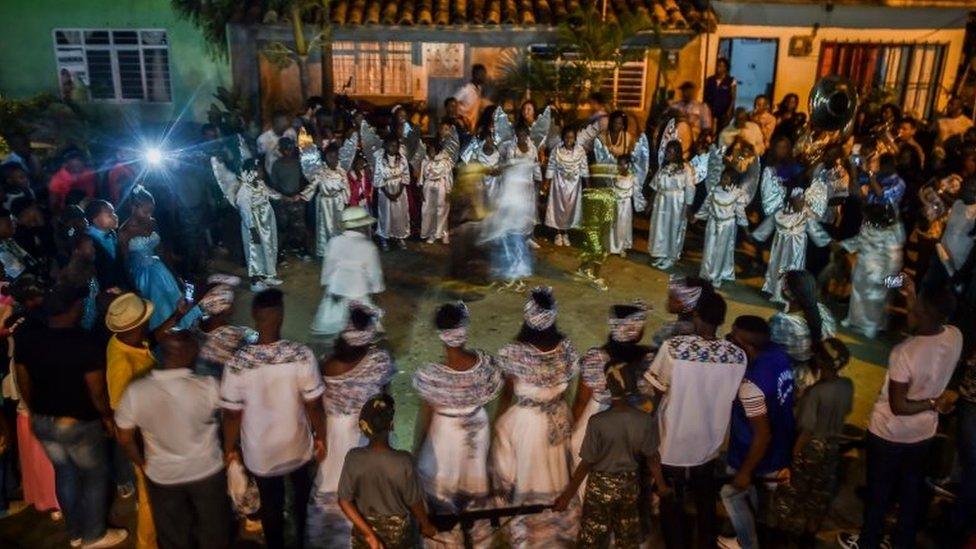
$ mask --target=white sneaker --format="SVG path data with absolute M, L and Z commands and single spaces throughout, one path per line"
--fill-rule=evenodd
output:
M 282 284 L 283 284 L 283 280 L 279 279 L 275 277 L 268 277 L 263 279 L 264 284 L 268 286 L 278 286 Z
M 250 284 L 250 290 L 253 292 L 260 292 L 268 289 L 269 287 L 262 281 L 258 281 Z
M 80 538 L 74 538 L 69 541 L 69 543 L 70 547 L 74 548 L 78 548 L 82 547 L 82 539 Z
M 118 528 L 109 528 L 101 538 L 90 543 L 82 544 L 82 549 L 99 549 L 113 547 L 124 541 L 128 536 L 127 530 Z
M 554 237 L 553 242 L 554 246 L 561 246 L 562 238 L 561 234 L 558 234 Z
M 442 242 L 446 245 L 450 243 L 449 237 L 448 233 L 445 233 L 442 238 Z
M 532 239 L 530 237 L 526 242 L 528 247 L 531 249 L 536 250 L 540 248 L 540 245 Z
M 424 240 L 428 244 L 433 244 L 435 243 L 435 239 L 434 237 L 430 237 Z
M 407 246 L 405 240 L 401 239 L 398 239 L 397 242 L 397 246 L 401 249 L 406 249 Z

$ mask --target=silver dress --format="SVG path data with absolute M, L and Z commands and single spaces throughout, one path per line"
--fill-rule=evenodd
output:
M 238 190 L 235 203 L 239 210 L 242 222 L 242 237 L 244 244 L 249 277 L 275 277 L 278 248 L 278 240 L 275 216 L 270 200 L 280 200 L 283 196 L 270 188 L 262 180 L 258 179 L 251 182 L 243 182 Z M 257 239 L 252 239 L 252 229 L 256 229 Z
M 700 273 L 701 277 L 712 282 L 715 287 L 719 287 L 723 281 L 731 281 L 735 279 L 734 250 L 738 226 L 746 227 L 748 223 L 744 209 L 748 203 L 748 196 L 740 187 L 734 186 L 728 188 L 718 185 L 710 190 L 701 208 L 694 217 L 707 220 Z
M 545 224 L 550 227 L 562 231 L 578 227 L 581 220 L 581 197 L 582 179 L 588 172 L 587 156 L 582 146 L 576 144 L 571 150 L 562 145 L 553 150 L 550 156 L 547 169 L 547 175 L 551 182 L 546 212 Z
M 609 253 L 614 254 L 620 254 L 633 247 L 633 217 L 634 211 L 643 211 L 647 205 L 634 174 L 629 174 L 617 178 L 614 183 L 614 188 L 616 199 L 616 216 L 609 240 Z
M 858 235 L 841 242 L 842 247 L 848 251 L 858 255 L 852 275 L 850 304 L 848 314 L 843 325 L 872 338 L 880 331 L 885 329 L 887 319 L 885 311 L 889 290 L 884 284 L 885 277 L 898 274 L 902 267 L 905 236 L 902 223 L 896 222 L 886 228 L 865 222 Z
M 391 159 L 381 149 L 375 153 L 374 179 L 373 184 L 378 191 L 377 207 L 378 217 L 377 234 L 384 239 L 407 239 L 410 235 L 409 203 L 405 187 L 410 183 L 410 171 L 408 162 L 403 152 Z M 400 193 L 396 199 L 387 198 L 386 193 L 395 194 Z
M 693 202 L 696 182 L 694 169 L 687 163 L 665 165 L 654 176 L 649 184 L 655 193 L 650 221 L 649 254 L 655 261 L 656 266 L 667 269 L 679 259 L 682 251 L 687 221 L 685 214 L 686 207 Z
M 807 207 L 797 212 L 784 208 L 766 218 L 752 234 L 755 239 L 765 241 L 775 232 L 765 279 L 762 290 L 771 294 L 773 301 L 784 302 L 781 292 L 781 278 L 784 273 L 791 270 L 801 270 L 805 268 L 806 251 L 808 236 L 816 246 L 825 246 L 832 240 L 817 221 L 817 215 Z
M 311 183 L 301 192 L 301 197 L 308 202 L 317 193 L 315 204 L 316 214 L 316 255 L 324 257 L 327 241 L 342 233 L 341 216 L 342 212 L 349 200 L 349 190 L 346 172 L 341 168 L 332 169 L 323 163 L 304 171 L 306 179 Z
M 422 188 L 424 199 L 422 207 L 421 226 L 421 238 L 428 239 L 439 239 L 447 236 L 448 226 L 448 219 L 450 208 L 448 196 L 453 186 L 453 172 L 454 162 L 447 152 L 442 151 L 431 159 L 425 157 L 421 164 L 420 184 Z
M 502 144 L 499 148 L 503 163 L 506 164 L 512 163 L 523 159 L 532 162 L 532 179 L 526 183 L 531 186 L 528 193 L 533 203 L 531 210 L 531 217 L 527 221 L 523 232 L 527 235 L 531 235 L 535 226 L 538 222 L 538 210 L 535 206 L 537 191 L 537 186 L 542 182 L 542 171 L 538 160 L 539 156 L 538 148 L 530 141 L 527 145 L 527 150 L 523 152 L 514 140 Z

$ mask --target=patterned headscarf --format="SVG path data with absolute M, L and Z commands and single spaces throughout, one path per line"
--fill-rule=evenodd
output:
M 240 285 L 241 281 L 240 277 L 233 275 L 218 273 L 216 273 L 209 276 L 207 280 L 207 284 L 218 284 L 236 287 Z
M 456 307 L 461 311 L 461 318 L 457 326 L 449 329 L 439 330 L 438 334 L 443 343 L 449 347 L 460 347 L 464 345 L 468 338 L 468 327 L 470 323 L 469 311 L 466 305 L 463 301 L 457 301 Z
M 699 286 L 689 286 L 685 278 L 672 276 L 669 280 L 668 285 L 669 295 L 681 304 L 681 313 L 688 313 L 694 310 L 703 292 L 703 288 Z
M 374 396 L 367 400 L 361 410 L 358 423 L 361 430 L 367 437 L 372 437 L 392 430 L 395 413 L 393 398 L 386 394 L 382 393 Z
M 209 290 L 199 302 L 200 307 L 206 315 L 211 316 L 220 314 L 229 310 L 233 303 L 234 299 L 234 291 L 233 287 L 227 284 L 218 284 Z
M 611 317 L 608 322 L 610 330 L 610 336 L 613 341 L 624 343 L 636 342 L 641 335 L 646 321 L 648 308 L 646 304 L 643 300 L 637 299 L 630 305 L 638 309 L 623 319 L 614 317 L 611 310 Z
M 383 315 L 382 310 L 369 304 L 357 301 L 351 301 L 348 306 L 350 314 L 350 318 L 346 326 L 340 334 L 340 337 L 349 345 L 355 347 L 359 347 L 373 343 L 378 339 L 378 321 Z M 367 314 L 371 319 L 367 326 L 361 330 L 355 327 L 351 319 L 351 313 L 357 309 Z
M 538 331 L 546 330 L 554 325 L 556 320 L 557 312 L 555 304 L 555 300 L 552 294 L 552 288 L 539 286 L 535 288 L 530 292 L 530 296 L 523 308 L 523 317 L 526 324 L 531 328 Z M 548 295 L 552 301 L 553 306 L 550 310 L 542 307 L 536 302 L 535 297 L 537 294 Z

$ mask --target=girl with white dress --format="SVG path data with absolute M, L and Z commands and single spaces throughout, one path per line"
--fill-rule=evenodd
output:
M 399 142 L 395 137 L 389 136 L 384 140 L 382 149 L 375 152 L 374 161 L 374 176 L 373 185 L 378 191 L 377 209 L 378 219 L 377 233 L 380 238 L 382 248 L 387 251 L 390 239 L 395 240 L 399 248 L 406 248 L 405 241 L 410 235 L 410 223 L 409 204 L 406 189 L 410 182 L 410 167 L 405 154 L 401 149 Z
M 567 230 L 579 226 L 581 219 L 581 193 L 584 178 L 588 176 L 588 167 L 586 151 L 576 142 L 576 131 L 570 127 L 564 127 L 562 131 L 562 142 L 551 151 L 546 172 L 547 181 L 545 185 L 549 190 L 546 213 L 545 224 L 557 231 L 553 243 L 558 246 L 570 246 Z
M 531 141 L 529 126 L 519 125 L 515 127 L 515 139 L 505 142 L 499 148 L 503 165 L 523 161 L 532 162 L 532 178 L 524 183 L 532 187 L 525 189 L 523 195 L 532 197 L 533 203 L 537 194 L 538 187 L 542 182 L 542 171 L 539 162 L 539 148 Z M 523 233 L 530 238 L 538 221 L 537 209 L 534 204 L 531 210 L 531 217 L 526 219 Z
M 455 513 L 484 507 L 489 503 L 490 491 L 488 456 L 491 438 L 488 414 L 484 407 L 497 396 L 502 386 L 502 377 L 493 357 L 485 352 L 468 350 L 465 346 L 468 336 L 469 312 L 463 302 L 440 306 L 435 317 L 435 323 L 445 348 L 445 360 L 441 363 L 428 363 L 414 374 L 413 385 L 422 399 L 420 407 L 415 448 L 421 480 L 431 508 L 437 513 Z M 438 540 L 451 542 L 439 544 L 428 542 L 431 547 L 463 547 L 463 538 L 459 529 L 438 535 Z M 486 524 L 476 526 L 475 539 L 484 538 L 483 546 L 490 546 L 490 529 Z
M 626 251 L 633 247 L 633 220 L 635 211 L 640 212 L 646 208 L 646 202 L 642 192 L 641 183 L 633 170 L 633 164 L 630 154 L 617 156 L 618 176 L 614 181 L 614 190 L 616 198 L 616 216 L 609 240 L 609 252 L 626 258 Z
M 748 227 L 745 209 L 748 203 L 748 195 L 738 185 L 739 175 L 731 168 L 726 168 L 722 173 L 719 184 L 708 190 L 707 198 L 694 218 L 707 220 L 700 273 L 700 277 L 710 281 L 717 288 L 721 286 L 722 281 L 735 281 L 735 263 L 734 252 L 738 227 Z
M 324 162 L 304 162 L 306 154 L 319 154 L 313 146 L 311 151 L 302 153 L 303 159 L 302 166 L 304 175 L 310 184 L 301 191 L 300 195 L 303 200 L 310 201 L 315 197 L 316 225 L 316 256 L 324 257 L 327 242 L 342 233 L 341 214 L 349 201 L 350 193 L 347 174 L 339 165 L 339 149 L 337 144 L 332 143 L 323 151 Z
M 852 274 L 850 303 L 847 316 L 841 324 L 872 339 L 887 326 L 886 307 L 889 289 L 884 282 L 887 277 L 897 275 L 902 268 L 905 237 L 903 226 L 894 213 L 894 207 L 889 204 L 866 204 L 864 208 L 864 221 L 857 235 L 840 243 L 847 252 L 858 254 Z
M 319 464 L 312 497 L 309 503 L 308 530 L 308 546 L 330 548 L 349 547 L 352 526 L 339 507 L 337 493 L 339 477 L 346 456 L 350 449 L 364 446 L 367 441 L 360 429 L 358 421 L 363 404 L 372 396 L 385 391 L 396 371 L 395 365 L 389 353 L 378 347 L 380 310 L 367 304 L 352 302 L 349 306 L 349 322 L 336 340 L 333 353 L 320 363 L 325 390 L 322 398 L 326 415 L 326 459 Z
M 686 208 L 691 205 L 694 199 L 696 180 L 693 168 L 683 160 L 681 146 L 678 141 L 671 141 L 666 145 L 664 163 L 648 184 L 655 193 L 650 221 L 649 254 L 652 258 L 652 265 L 660 269 L 669 269 L 681 256 L 687 223 Z
M 752 234 L 752 238 L 759 241 L 765 241 L 775 232 L 762 291 L 771 294 L 772 301 L 784 303 L 781 291 L 781 281 L 783 273 L 793 270 L 805 270 L 807 241 L 809 237 L 816 246 L 824 247 L 831 241 L 830 237 L 817 221 L 819 216 L 806 206 L 803 188 L 796 187 L 790 192 L 786 206 L 765 219 Z
M 524 306 L 524 324 L 515 342 L 507 345 L 498 352 L 498 363 L 506 381 L 500 407 L 500 416 L 495 425 L 495 433 L 491 455 L 493 486 L 502 506 L 514 506 L 552 503 L 569 481 L 572 462 L 571 449 L 571 415 L 564 394 L 578 367 L 578 355 L 572 343 L 556 329 L 556 304 L 550 288 L 535 288 Z M 510 546 L 522 548 L 541 547 L 574 547 L 578 525 L 579 502 L 574 502 L 567 511 L 559 513 L 549 510 L 533 515 L 515 517 L 509 524 L 507 533 Z
M 424 198 L 422 207 L 421 228 L 421 237 L 429 244 L 440 238 L 444 244 L 449 244 L 448 229 L 448 220 L 450 209 L 448 197 L 453 186 L 453 176 L 454 162 L 449 153 L 443 150 L 439 142 L 431 141 L 426 147 L 426 155 L 421 164 L 420 173 L 420 185 L 423 191 Z

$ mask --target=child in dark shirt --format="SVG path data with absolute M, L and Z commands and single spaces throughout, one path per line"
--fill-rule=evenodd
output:
M 353 524 L 352 549 L 382 547 L 389 549 L 416 547 L 413 521 L 419 524 L 421 533 L 430 539 L 438 532 L 429 520 L 423 498 L 423 492 L 413 457 L 409 452 L 392 449 L 388 441 L 394 418 L 394 401 L 389 395 L 379 394 L 369 399 L 362 408 L 359 421 L 360 428 L 369 439 L 367 446 L 350 450 L 346 457 L 340 476 L 338 488 L 339 506 Z
M 613 399 L 610 408 L 591 417 L 588 423 L 580 451 L 580 462 L 563 492 L 554 503 L 555 511 L 564 510 L 577 492 L 580 485 L 587 477 L 578 542 L 580 548 L 609 547 L 612 534 L 615 548 L 637 548 L 642 541 L 638 501 L 640 492 L 640 469 L 643 462 L 648 465 L 656 482 L 663 487 L 664 482 L 657 456 L 659 443 L 657 423 L 652 416 L 635 408 L 626 399 L 637 390 L 633 369 L 624 364 L 611 364 L 606 369 L 607 385 Z

